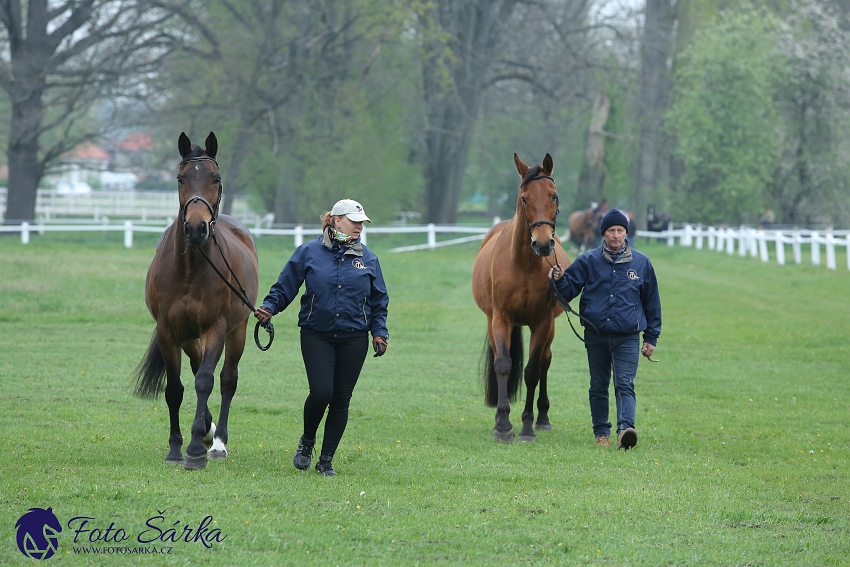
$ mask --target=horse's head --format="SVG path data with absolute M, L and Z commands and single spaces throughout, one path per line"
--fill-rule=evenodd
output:
M 542 164 L 529 167 L 514 153 L 514 158 L 517 171 L 522 179 L 517 206 L 517 219 L 524 217 L 531 240 L 531 245 L 534 253 L 538 256 L 548 256 L 555 250 L 555 227 L 557 219 L 559 200 L 555 183 L 552 177 L 553 163 L 551 156 L 547 153 Z
M 602 199 L 592 210 L 592 214 L 590 216 L 591 222 L 591 226 L 594 233 L 598 230 L 601 224 L 602 219 L 609 210 L 606 199 Z
M 178 167 L 177 179 L 178 183 L 180 207 L 184 234 L 188 242 L 196 247 L 202 245 L 214 229 L 219 209 L 222 192 L 221 176 L 218 165 L 215 159 L 218 147 L 215 134 L 212 131 L 206 139 L 204 149 L 192 144 L 185 132 L 181 134 L 178 141 L 178 147 L 182 160 Z

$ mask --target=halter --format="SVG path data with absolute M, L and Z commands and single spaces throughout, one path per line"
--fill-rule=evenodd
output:
M 189 198 L 184 205 L 181 206 L 181 218 L 185 225 L 186 219 L 186 210 L 189 204 L 198 201 L 206 205 L 211 214 L 212 218 L 209 224 L 211 233 L 213 232 L 217 218 L 222 195 L 223 187 L 219 181 L 219 187 L 218 194 L 215 206 L 211 205 L 206 199 L 199 195 L 195 195 Z M 199 157 L 187 159 L 181 163 L 181 168 L 191 161 L 212 161 L 218 169 L 219 165 L 215 159 L 207 156 L 201 156 Z
M 555 195 L 556 209 L 555 220 L 551 221 L 543 220 L 530 223 L 524 213 L 524 215 L 527 225 L 527 229 L 530 235 L 532 230 L 538 226 L 543 225 L 550 225 L 554 234 L 556 227 L 557 216 L 559 212 L 559 198 L 556 191 Z M 543 179 L 549 179 L 555 186 L 555 181 L 551 176 L 543 175 L 538 175 L 527 181 L 524 185 L 536 180 Z M 526 202 L 523 201 L 523 208 L 525 213 Z

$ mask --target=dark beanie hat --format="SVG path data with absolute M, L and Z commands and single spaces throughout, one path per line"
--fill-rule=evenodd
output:
M 629 222 L 625 214 L 616 208 L 613 208 L 606 213 L 601 222 L 600 228 L 602 233 L 604 234 L 606 230 L 612 226 L 618 225 L 624 227 L 628 232 Z

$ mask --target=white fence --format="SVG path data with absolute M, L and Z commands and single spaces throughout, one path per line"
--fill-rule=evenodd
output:
M 673 246 L 678 241 L 681 246 L 692 246 L 699 251 L 704 248 L 729 254 L 737 254 L 742 257 L 749 256 L 758 257 L 764 262 L 770 262 L 770 248 L 774 249 L 774 256 L 778 264 L 785 266 L 787 247 L 790 247 L 792 260 L 796 264 L 803 263 L 803 248 L 809 249 L 812 265 L 819 266 L 822 262 L 821 250 L 824 252 L 826 268 L 837 270 L 836 249 L 843 247 L 846 258 L 846 266 L 850 271 L 850 230 L 834 230 L 816 231 L 802 229 L 784 230 L 767 230 L 742 227 L 735 229 L 685 225 L 679 229 L 673 229 L 663 232 L 638 231 L 637 236 L 643 238 L 654 238 L 667 241 L 668 245 Z
M 666 241 L 669 246 L 678 244 L 700 250 L 704 249 L 760 258 L 764 262 L 770 261 L 770 249 L 774 249 L 773 256 L 780 265 L 786 264 L 789 250 L 791 260 L 797 264 L 803 263 L 803 249 L 809 250 L 812 265 L 818 266 L 825 262 L 827 269 L 837 270 L 837 250 L 843 248 L 848 270 L 850 270 L 850 231 L 844 230 L 835 231 L 787 230 L 758 230 L 746 227 L 734 229 L 685 225 L 681 228 L 660 232 L 637 231 L 638 238 L 651 238 Z M 365 244 L 370 234 L 425 234 L 426 243 L 392 248 L 391 252 L 403 252 L 415 250 L 430 249 L 483 239 L 490 227 L 471 227 L 430 224 L 411 226 L 364 227 L 361 237 Z M 0 226 L 0 232 L 20 233 L 22 243 L 27 244 L 32 233 L 59 232 L 124 232 L 124 247 L 132 248 L 134 233 L 161 233 L 173 220 L 168 218 L 164 223 L 141 223 L 128 220 L 115 224 L 104 218 L 100 224 L 54 224 L 42 221 L 35 224 L 25 223 L 19 226 Z M 291 228 L 263 228 L 263 222 L 267 220 L 255 217 L 255 225 L 251 232 L 255 237 L 270 236 L 293 237 L 293 249 L 302 244 L 305 238 L 321 234 L 321 229 L 298 226 Z M 438 241 L 437 234 L 468 234 L 461 237 Z
M 62 217 L 85 217 L 99 221 L 102 217 L 129 219 L 140 219 L 143 223 L 149 220 L 173 218 L 177 211 L 175 204 L 179 202 L 177 191 L 115 191 L 95 190 L 88 193 L 64 193 L 51 189 L 37 189 L 35 218 L 50 221 Z M 254 218 L 256 214 L 249 209 L 247 197 L 235 196 L 231 214 L 238 219 Z M 0 188 L 0 218 L 5 214 L 7 198 L 7 188 Z

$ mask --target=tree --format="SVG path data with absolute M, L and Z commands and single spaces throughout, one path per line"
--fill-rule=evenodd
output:
M 190 1 L 167 2 L 132 0 L 69 0 L 57 3 L 44 0 L 0 0 L 0 21 L 3 27 L 0 39 L 0 85 L 10 100 L 10 116 L 7 154 L 9 165 L 9 177 L 5 223 L 14 224 L 33 219 L 38 185 L 47 167 L 63 153 L 83 141 L 96 138 L 100 133 L 82 123 L 93 104 L 107 96 L 145 96 L 145 78 L 158 69 L 164 57 L 179 44 L 184 33 L 176 25 L 182 10 L 188 8 Z
M 669 172 L 669 145 L 665 133 L 664 116 L 669 106 L 671 83 L 667 67 L 672 53 L 676 3 L 670 0 L 646 0 L 640 63 L 640 78 L 638 100 L 638 126 L 639 150 L 634 201 L 636 208 L 636 219 L 639 225 L 645 224 L 645 206 L 652 201 L 658 186 L 666 183 Z
M 776 87 L 788 73 L 776 48 L 776 18 L 749 8 L 723 14 L 718 22 L 696 33 L 692 44 L 683 54 L 676 77 L 672 108 L 666 117 L 677 142 L 675 150 L 684 167 L 676 197 L 675 215 L 692 222 L 717 223 L 738 223 L 757 218 L 763 207 L 763 195 L 770 185 L 779 156 L 778 111 L 775 99 Z
M 769 191 L 769 198 L 775 205 L 784 223 L 802 225 L 835 222 L 850 222 L 850 200 L 847 181 L 850 170 L 847 165 L 850 146 L 850 82 L 847 72 L 850 67 L 850 31 L 844 28 L 841 14 L 822 2 L 807 0 L 795 1 L 787 19 L 788 29 L 777 39 L 778 49 L 787 63 L 789 71 L 777 90 L 783 119 L 782 158 L 777 164 L 774 182 Z

